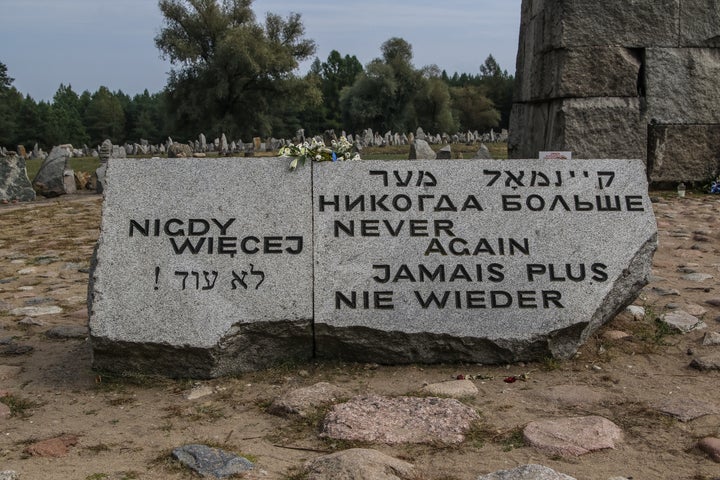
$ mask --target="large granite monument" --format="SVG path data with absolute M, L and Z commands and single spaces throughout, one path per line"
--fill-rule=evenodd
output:
M 588 336 L 630 302 L 647 281 L 656 244 L 656 227 L 641 160 L 531 161 L 364 161 L 315 164 L 289 172 L 287 159 L 224 159 L 110 160 L 101 234 L 90 289 L 90 328 L 96 367 L 118 371 L 133 370 L 185 377 L 207 377 L 260 368 L 271 363 L 320 357 L 385 363 L 461 361 L 491 363 L 571 356 Z

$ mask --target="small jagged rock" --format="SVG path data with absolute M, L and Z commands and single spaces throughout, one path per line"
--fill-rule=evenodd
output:
M 618 426 L 603 417 L 595 416 L 564 418 L 532 422 L 526 426 L 523 432 L 525 440 L 528 444 L 549 455 L 572 456 L 578 456 L 602 449 L 614 448 L 616 442 L 622 439 L 622 431 Z
M 479 393 L 478 389 L 472 381 L 468 380 L 453 380 L 451 381 L 441 382 L 427 385 L 422 388 L 422 391 L 429 394 L 456 398 L 468 397 L 477 395 Z
M 346 389 L 331 384 L 326 382 L 320 382 L 311 386 L 295 389 L 274 399 L 267 412 L 277 415 L 297 415 L 301 417 L 306 417 L 316 411 L 318 407 L 328 405 L 351 396 L 350 392 Z
M 413 465 L 409 463 L 384 454 L 376 450 L 355 448 L 319 457 L 310 461 L 305 464 L 305 470 L 308 480 L 412 480 L 418 478 Z
M 198 444 L 191 444 L 173 449 L 172 456 L 184 465 L 202 476 L 213 476 L 219 478 L 223 478 L 238 474 L 253 469 L 254 464 L 248 460 L 233 453 L 220 449 Z
M 670 327 L 682 333 L 687 333 L 694 330 L 698 330 L 707 328 L 707 325 L 703 321 L 692 315 L 682 310 L 665 313 L 662 317 L 662 321 Z
M 24 452 L 32 456 L 47 457 L 51 457 L 58 458 L 67 455 L 69 447 L 76 445 L 78 442 L 78 437 L 74 435 L 63 435 L 61 436 L 52 438 L 33 443 L 25 448 Z
M 706 453 L 714 461 L 720 463 L 720 438 L 712 437 L 705 437 L 699 441 L 697 445 L 699 449 Z
M 385 443 L 389 444 L 412 443 L 435 443 L 456 444 L 464 441 L 466 433 L 480 417 L 476 411 L 454 399 L 406 397 L 387 397 L 374 395 L 356 397 L 345 403 L 334 406 L 323 421 L 321 436 L 341 440 Z
M 504 470 L 480 476 L 476 480 L 576 480 L 575 478 L 558 472 L 542 465 L 532 464 L 528 464 L 509 470 Z

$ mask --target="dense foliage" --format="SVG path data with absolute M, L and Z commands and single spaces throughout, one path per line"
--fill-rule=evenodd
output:
M 324 62 L 316 57 L 306 76 L 297 75 L 299 63 L 315 53 L 315 43 L 305 37 L 300 15 L 294 13 L 285 18 L 269 13 L 261 24 L 256 20 L 249 0 L 159 0 L 159 6 L 165 20 L 155 42 L 160 52 L 174 64 L 163 92 L 151 94 L 147 91 L 131 97 L 119 90 L 114 92 L 102 85 L 93 93 L 85 91 L 78 95 L 70 85 L 61 84 L 51 102 L 37 101 L 14 88 L 6 66 L 0 62 L 0 145 L 13 149 L 20 143 L 30 147 L 36 143 L 45 148 L 64 143 L 98 145 L 107 137 L 117 144 L 145 139 L 156 144 L 170 136 L 180 140 L 194 139 L 203 131 L 210 139 L 224 132 L 230 138 L 248 140 L 255 136 L 293 137 L 297 129 L 304 128 L 307 134 L 319 134 L 328 129 L 358 132 L 368 127 L 376 131 L 411 132 L 419 126 L 427 131 L 439 133 L 507 127 L 512 101 L 513 79 L 490 55 L 479 68 L 479 74 L 455 73 L 451 76 L 434 65 L 417 68 L 413 65 L 412 45 L 400 37 L 389 38 L 381 47 L 381 55 L 363 67 L 356 57 L 333 50 Z

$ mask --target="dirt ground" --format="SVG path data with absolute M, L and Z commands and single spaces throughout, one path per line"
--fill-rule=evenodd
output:
M 484 421 L 461 446 L 424 445 L 370 446 L 415 464 L 426 479 L 474 480 L 478 475 L 535 462 L 580 479 L 607 479 L 618 476 L 635 479 L 719 479 L 720 467 L 694 446 L 704 436 L 720 436 L 720 414 L 710 414 L 685 422 L 660 412 L 657 403 L 676 399 L 682 406 L 701 401 L 720 412 L 719 373 L 689 368 L 692 358 L 720 350 L 720 346 L 702 346 L 704 332 L 720 330 L 720 307 L 706 302 L 720 298 L 720 196 L 690 195 L 682 200 L 665 193 L 652 193 L 661 244 L 654 258 L 653 279 L 634 304 L 646 307 L 646 318 L 639 320 L 624 312 L 600 330 L 572 360 L 497 366 L 463 365 L 397 366 L 327 363 L 291 364 L 265 371 L 202 382 L 180 381 L 134 376 L 115 377 L 91 370 L 91 347 L 86 338 L 49 337 L 56 327 L 87 325 L 86 298 L 89 259 L 99 232 L 101 197 L 94 195 L 71 196 L 19 205 L 0 205 L 0 385 L 13 416 L 0 420 L 0 470 L 15 470 L 21 479 L 182 479 L 195 477 L 169 458 L 170 449 L 189 443 L 207 443 L 243 454 L 256 463 L 256 469 L 245 478 L 300 479 L 299 469 L 307 459 L 352 446 L 317 438 L 318 415 L 305 422 L 266 414 L 266 407 L 274 397 L 293 388 L 327 381 L 360 393 L 400 395 L 416 392 L 425 384 L 449 380 L 460 374 L 482 375 L 474 381 L 481 393 L 463 401 L 479 410 Z M 616 448 L 573 458 L 550 457 L 522 443 L 521 429 L 533 420 L 590 414 L 604 416 L 623 428 L 624 440 Z M 672 308 L 700 314 L 708 329 L 684 334 L 673 333 L 656 320 Z M 23 450 L 34 442 L 64 434 L 76 435 L 79 441 L 61 458 L 32 457 Z M 61 313 L 31 317 L 9 314 L 11 310 L 27 306 L 63 308 Z M 212 386 L 215 393 L 190 401 L 185 394 L 199 384 Z M 608 340 L 608 331 L 622 331 L 631 335 L 621 340 Z M 527 381 L 504 383 L 504 377 L 527 373 Z M 714 276 L 701 282 L 686 276 L 693 272 Z

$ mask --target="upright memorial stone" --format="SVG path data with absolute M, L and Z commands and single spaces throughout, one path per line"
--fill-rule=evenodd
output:
M 316 354 L 321 357 L 389 363 L 461 361 L 491 363 L 571 356 L 590 334 L 630 302 L 647 282 L 657 234 L 642 162 L 626 160 L 563 161 L 511 160 L 443 163 L 430 161 L 398 162 L 368 161 L 314 165 L 315 319 Z
M 209 377 L 260 368 L 279 360 L 303 360 L 312 357 L 312 217 L 309 168 L 289 173 L 287 159 L 269 159 L 261 162 L 236 158 L 203 160 L 189 159 L 111 159 L 108 165 L 101 231 L 90 289 L 90 330 L 96 368 L 118 371 L 140 371 L 178 377 Z

